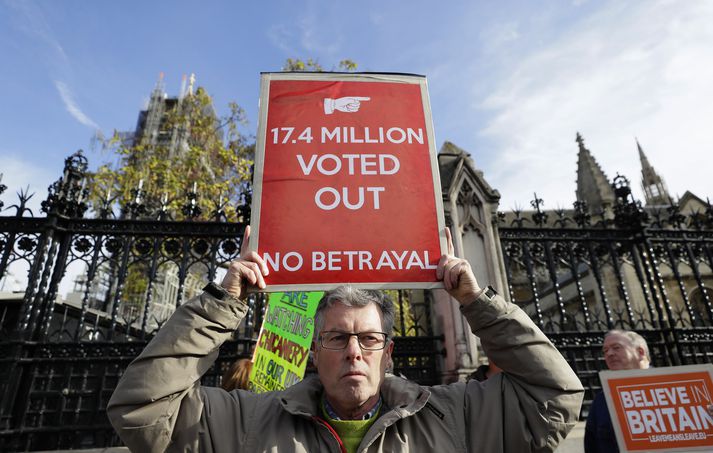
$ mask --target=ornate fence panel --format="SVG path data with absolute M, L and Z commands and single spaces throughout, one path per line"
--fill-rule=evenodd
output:
M 586 386 L 585 413 L 589 402 L 600 388 L 597 372 L 606 368 L 601 352 L 604 335 L 609 329 L 636 330 L 648 340 L 654 366 L 713 363 L 713 314 L 711 303 L 713 295 L 713 211 L 710 205 L 682 216 L 677 205 L 658 209 L 645 209 L 632 198 L 626 179 L 619 176 L 615 183 L 618 199 L 611 216 L 599 212 L 597 223 L 592 221 L 584 203 L 576 203 L 573 210 L 543 211 L 541 200 L 532 201 L 533 211 L 528 216 L 520 212 L 499 216 L 499 232 L 504 255 L 511 299 L 525 310 L 561 351 Z
M 0 281 L 13 270 L 16 278 L 26 271 L 27 280 L 22 293 L 4 293 L 0 303 L 0 451 L 20 451 L 108 447 L 121 444 L 107 420 L 105 407 L 122 372 L 178 306 L 196 294 L 238 255 L 245 226 L 249 221 L 249 205 L 238 206 L 239 223 L 225 222 L 224 203 L 217 203 L 209 221 L 196 221 L 196 192 L 188 191 L 183 209 L 186 220 L 174 221 L 164 202 L 151 216 L 143 201 L 143 189 L 137 186 L 118 219 L 113 217 L 111 206 L 117 202 L 108 198 L 95 210 L 96 218 L 83 218 L 88 210 L 85 177 L 87 162 L 80 152 L 66 159 L 64 175 L 52 187 L 42 206 L 47 217 L 33 217 L 26 205 L 33 195 L 21 192 L 19 202 L 5 209 L 15 215 L 0 216 Z M 436 364 L 438 338 L 432 336 L 428 307 L 408 303 L 408 292 L 393 292 L 399 309 L 394 370 L 424 383 L 436 383 L 439 375 Z M 265 297 L 252 297 L 248 314 L 231 341 L 224 343 L 214 367 L 203 376 L 203 385 L 219 385 L 223 374 L 237 358 L 249 357 L 263 313 Z M 0 184 L 0 196 L 7 189 Z M 249 204 L 249 192 L 243 200 Z

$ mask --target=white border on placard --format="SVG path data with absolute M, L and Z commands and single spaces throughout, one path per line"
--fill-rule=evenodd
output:
M 659 449 L 647 450 L 629 450 L 626 446 L 622 429 L 622 424 L 626 424 L 626 420 L 619 420 L 618 415 L 615 409 L 610 388 L 608 384 L 609 380 L 621 378 L 643 376 L 653 376 L 675 374 L 681 374 L 697 372 L 708 372 L 713 380 L 713 364 L 704 364 L 702 365 L 688 365 L 668 367 L 654 367 L 646 369 L 624 370 L 613 371 L 611 370 L 603 370 L 599 372 L 599 375 L 606 401 L 608 410 L 611 418 L 620 452 L 624 453 L 649 451 L 650 452 L 680 452 L 711 451 L 711 446 L 672 448 L 667 448 L 663 447 Z
M 375 73 L 326 73 L 304 72 L 288 72 L 284 73 L 261 73 L 258 125 L 256 142 L 251 219 L 251 234 L 247 250 L 257 251 L 259 247 L 259 229 L 265 154 L 265 146 L 269 99 L 270 81 L 275 80 L 317 80 L 360 82 L 373 82 L 377 81 L 416 84 L 420 86 L 431 168 L 434 197 L 441 254 L 447 253 L 447 245 L 440 178 L 431 109 L 425 77 L 418 75 Z M 371 289 L 435 289 L 444 288 L 443 282 L 370 282 L 368 283 L 350 283 L 356 287 Z M 329 290 L 350 282 L 324 283 L 277 285 L 268 285 L 264 292 Z

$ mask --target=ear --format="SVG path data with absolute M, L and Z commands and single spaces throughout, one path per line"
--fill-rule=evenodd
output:
M 394 363 L 392 358 L 392 354 L 394 347 L 394 342 L 390 341 L 388 345 L 385 349 L 384 359 L 386 360 L 386 369 L 385 367 L 386 372 L 390 373 L 394 373 Z
M 643 347 L 637 347 L 637 350 L 636 348 L 639 358 L 640 359 L 646 359 L 646 355 L 645 351 Z

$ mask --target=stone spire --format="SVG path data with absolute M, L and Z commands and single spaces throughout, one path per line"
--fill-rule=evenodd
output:
M 577 183 L 576 195 L 577 201 L 585 201 L 589 207 L 590 212 L 594 214 L 603 213 L 605 218 L 611 218 L 613 214 L 613 208 L 616 198 L 611 184 L 606 175 L 584 144 L 584 140 L 578 132 L 575 138 L 579 148 L 578 154 Z
M 649 162 L 642 148 L 637 139 L 636 140 L 637 146 L 642 169 L 642 186 L 644 193 L 647 206 L 671 205 L 671 199 L 664 181 L 656 172 L 653 167 Z

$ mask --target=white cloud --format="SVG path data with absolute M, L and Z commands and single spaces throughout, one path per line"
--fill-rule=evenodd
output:
M 69 58 L 54 33 L 41 8 L 31 1 L 5 3 L 17 12 L 12 18 L 13 24 L 24 33 L 40 42 L 42 46 L 42 52 L 46 53 L 45 59 L 49 66 L 53 79 L 71 79 L 72 69 Z M 67 110 L 76 120 L 85 125 L 94 129 L 99 129 L 98 125 L 82 111 L 75 99 L 70 87 L 64 82 L 59 80 L 53 81 Z
M 569 207 L 574 200 L 577 146 L 573 141 L 577 130 L 583 134 L 588 147 L 611 179 L 620 171 L 631 180 L 636 193 L 640 195 L 640 169 L 634 136 L 638 136 L 651 163 L 667 182 L 673 196 L 689 190 L 703 197 L 713 192 L 709 176 L 713 163 L 713 138 L 708 132 L 713 112 L 713 30 L 713 3 L 658 1 L 624 5 L 618 2 L 609 3 L 591 16 L 575 23 L 554 41 L 535 50 L 527 49 L 523 57 L 511 67 L 498 69 L 510 75 L 494 82 L 494 89 L 486 98 L 476 95 L 476 104 L 492 116 L 480 132 L 481 137 L 493 143 L 498 152 L 485 176 L 503 194 L 502 209 L 525 205 L 535 189 L 550 208 L 561 206 Z
M 55 38 L 55 34 L 47 21 L 44 14 L 40 8 L 30 1 L 17 1 L 15 2 L 6 2 L 6 5 L 18 12 L 18 15 L 14 17 L 14 24 L 21 30 L 29 36 L 35 37 L 49 47 L 57 64 L 62 67 L 67 66 L 69 60 L 64 50 L 59 41 Z
M 74 98 L 71 89 L 63 82 L 56 80 L 54 83 L 67 110 L 76 120 L 83 124 L 96 130 L 101 128 L 81 110 Z

